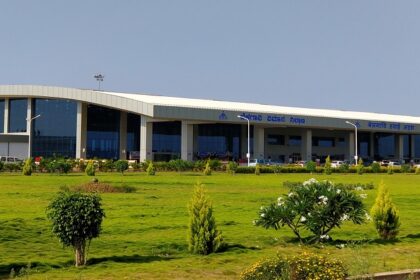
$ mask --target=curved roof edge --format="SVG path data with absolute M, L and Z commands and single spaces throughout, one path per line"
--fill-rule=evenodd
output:
M 136 100 L 127 96 L 123 96 L 96 90 L 82 89 L 49 86 L 27 85 L 0 85 L 0 97 L 16 97 L 51 98 L 65 99 L 84 102 L 127 111 L 153 117 L 153 104 L 148 103 L 141 100 Z

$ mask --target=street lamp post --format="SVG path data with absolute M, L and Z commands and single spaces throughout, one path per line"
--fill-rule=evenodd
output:
M 244 116 L 238 115 L 237 117 L 243 120 L 246 120 L 247 122 L 247 153 L 246 158 L 247 156 L 247 162 L 248 168 L 250 165 L 250 122 L 249 118 L 248 118 Z
M 357 125 L 349 121 L 344 122 L 346 123 L 353 126 L 355 129 L 355 154 L 354 158 L 355 160 L 355 164 L 358 164 L 358 150 L 357 146 L 358 148 L 357 137 Z
M 31 125 L 32 121 L 40 117 L 41 115 L 42 114 L 38 114 L 37 116 L 30 118 L 28 118 L 26 119 L 28 123 L 29 133 L 28 150 L 28 159 L 31 158 L 31 151 L 32 135 L 32 127 Z

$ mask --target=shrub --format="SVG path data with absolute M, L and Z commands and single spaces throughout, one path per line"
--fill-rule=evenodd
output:
M 356 166 L 356 170 L 357 174 L 362 175 L 364 172 L 364 167 L 362 158 L 359 158 L 358 162 Z
M 387 169 L 387 174 L 392 175 L 394 173 L 394 169 L 393 166 L 388 166 Z
M 298 187 L 293 188 L 289 193 L 279 197 L 276 203 L 261 208 L 259 212 L 259 218 L 254 221 L 255 225 L 277 230 L 285 225 L 288 226 L 301 242 L 317 242 L 329 239 L 328 233 L 335 227 L 339 227 L 345 221 L 349 220 L 356 224 L 360 224 L 364 222 L 367 214 L 362 203 L 361 196 L 351 191 L 335 187 L 331 182 L 327 181 L 319 182 L 314 179 L 310 179 Z M 305 241 L 301 234 L 302 228 L 310 231 L 314 235 Z
M 136 191 L 137 190 L 133 187 L 128 186 L 124 185 L 121 187 L 115 187 L 109 184 L 97 182 L 92 182 L 84 184 L 78 186 L 66 189 L 76 192 L 86 192 L 90 193 L 94 192 L 101 193 L 132 193 Z
M 417 167 L 415 170 L 415 174 L 419 175 L 420 173 L 420 167 Z
M 311 160 L 312 161 L 308 161 L 305 166 L 306 170 L 311 173 L 315 172 L 316 170 L 316 164 L 315 162 Z
M 400 173 L 409 173 L 411 170 L 411 168 L 409 164 L 403 164 L 401 167 L 400 171 L 402 172 Z
M 210 159 L 209 161 L 211 170 L 220 170 L 222 166 L 222 164 L 220 160 L 218 159 Z
M 112 170 L 115 166 L 115 162 L 114 164 L 113 160 L 99 160 L 98 163 L 98 170 L 102 172 L 107 172 L 112 171 Z M 121 172 L 120 170 L 119 172 Z
M 115 169 L 123 175 L 124 173 L 128 168 L 129 167 L 128 162 L 127 160 L 119 160 L 114 163 L 114 165 Z
M 146 170 L 147 175 L 154 176 L 156 173 L 155 166 L 154 168 L 153 162 L 150 162 L 148 165 L 147 169 Z
M 189 212 L 188 242 L 189 246 L 189 251 L 193 253 L 206 255 L 217 251 L 222 244 L 222 236 L 221 232 L 217 230 L 212 204 L 206 194 L 205 187 L 201 184 L 197 183 L 190 203 L 188 208 Z
M 101 206 L 101 198 L 94 194 L 87 194 L 64 192 L 60 192 L 55 199 L 51 202 L 47 208 L 47 216 L 52 222 L 52 231 L 59 239 L 64 246 L 72 246 L 75 252 L 75 266 L 86 265 L 86 245 L 89 244 L 92 239 L 99 236 L 101 229 L 101 224 L 105 214 Z
M 380 164 L 377 162 L 373 162 L 371 165 L 372 172 L 375 173 L 379 173 L 381 170 Z
M 327 156 L 324 168 L 324 173 L 327 175 L 331 175 L 332 171 L 331 162 L 330 156 Z
M 32 163 L 32 158 L 28 158 L 25 162 L 22 170 L 23 175 L 27 176 L 31 176 L 32 172 L 32 167 L 33 161 Z
M 289 258 L 285 258 L 278 256 L 275 258 L 263 260 L 256 263 L 241 273 L 240 279 L 245 280 L 285 279 L 289 280 L 291 279 L 296 280 L 311 279 L 334 280 L 346 279 L 347 271 L 341 261 L 335 260 L 331 260 L 325 257 L 318 255 L 304 252 L 300 255 Z
M 338 170 L 339 170 L 340 173 L 349 173 L 349 168 L 350 168 L 349 164 L 345 163 L 344 163 L 340 165 Z
M 96 170 L 96 168 L 93 162 L 94 161 L 88 161 L 87 166 L 86 164 L 85 172 L 87 176 L 95 176 Z
M 257 164 L 255 168 L 255 175 L 260 175 L 261 173 L 261 168 L 259 164 Z
M 226 166 L 226 172 L 232 175 L 234 175 L 236 173 L 238 166 L 238 164 L 234 161 L 229 161 Z
M 177 160 L 173 160 L 169 161 L 169 167 L 170 169 L 175 171 L 182 172 L 188 170 L 192 170 L 194 166 L 194 163 L 180 159 L 175 159 Z
M 209 176 L 211 175 L 212 171 L 212 170 L 210 166 L 210 161 L 208 161 L 205 168 L 203 172 L 204 175 Z
M 371 210 L 371 215 L 375 225 L 375 227 L 379 235 L 383 239 L 388 240 L 396 238 L 399 231 L 400 224 L 398 212 L 390 197 L 389 191 L 387 187 L 382 182 L 379 187 L 378 194 L 374 204 Z

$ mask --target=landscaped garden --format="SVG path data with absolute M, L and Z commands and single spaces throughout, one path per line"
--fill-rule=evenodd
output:
M 46 208 L 59 192 L 65 190 L 89 190 L 92 179 L 84 173 L 56 174 L 35 173 L 30 176 L 24 176 L 19 173 L 0 173 L 0 278 L 25 277 L 32 279 L 238 279 L 242 272 L 258 261 L 278 256 L 290 257 L 303 254 L 312 253 L 341 261 L 351 275 L 403 269 L 420 268 L 420 220 L 418 216 L 420 201 L 420 174 L 344 174 L 334 173 L 330 175 L 302 173 L 296 174 L 229 174 L 225 172 L 212 172 L 210 177 L 199 172 L 156 172 L 156 176 L 149 176 L 146 172 L 96 173 L 95 178 L 103 184 L 102 203 L 105 214 L 100 237 L 92 239 L 87 257 L 87 266 L 74 268 L 74 253 L 71 247 L 64 247 L 51 230 L 51 222 L 47 217 Z M 262 206 L 277 203 L 279 196 L 288 194 L 295 182 L 304 182 L 311 178 L 321 181 L 326 179 L 336 183 L 374 186 L 361 190 L 351 190 L 364 197 L 365 208 L 369 212 L 375 200 L 379 185 L 382 181 L 389 189 L 392 199 L 399 211 L 401 226 L 397 239 L 388 241 L 380 239 L 372 222 L 368 221 L 359 225 L 343 220 L 340 228 L 335 228 L 328 232 L 329 240 L 325 242 L 302 243 L 287 226 L 276 230 L 254 225 L 254 221 L 260 218 Z M 225 245 L 216 253 L 205 255 L 189 253 L 187 240 L 189 219 L 188 208 L 195 186 L 198 182 L 204 184 L 212 204 L 218 230 L 222 233 Z M 310 232 L 302 228 L 302 235 L 310 236 Z

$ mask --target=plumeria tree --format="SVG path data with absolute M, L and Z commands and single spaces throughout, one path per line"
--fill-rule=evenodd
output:
M 340 189 L 336 187 L 329 181 L 325 181 L 319 182 L 315 179 L 311 179 L 298 186 L 292 188 L 288 194 L 283 195 L 278 198 L 277 202 L 260 208 L 258 219 L 254 221 L 255 225 L 270 228 L 278 229 L 285 226 L 289 227 L 301 242 L 317 242 L 330 239 L 328 234 L 333 228 L 341 226 L 343 222 L 350 221 L 356 224 L 363 224 L 369 217 L 362 202 L 363 196 L 346 188 Z M 314 235 L 306 239 L 302 235 L 302 230 L 306 229 Z

